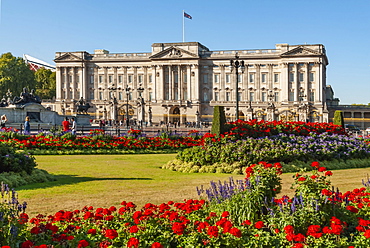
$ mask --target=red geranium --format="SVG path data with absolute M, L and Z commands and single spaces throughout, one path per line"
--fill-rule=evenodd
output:
M 128 246 L 129 248 L 132 247 L 137 248 L 139 245 L 139 240 L 137 238 L 133 237 L 131 237 L 128 242 L 127 244 L 127 248 Z
M 80 240 L 78 244 L 78 248 L 84 247 L 88 247 L 89 245 L 89 243 L 85 240 Z
M 107 231 L 106 229 L 105 236 L 106 237 L 110 239 L 113 239 L 119 236 L 118 235 L 118 234 L 116 230 L 112 229 L 108 229 Z
M 260 221 L 256 222 L 254 226 L 256 227 L 254 228 L 261 229 L 263 226 L 264 228 L 264 222 L 263 221 Z

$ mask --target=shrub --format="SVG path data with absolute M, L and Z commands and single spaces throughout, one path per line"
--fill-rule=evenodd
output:
M 340 127 L 344 128 L 344 121 L 343 112 L 339 110 L 336 110 L 334 114 L 334 118 L 333 123 L 335 125 L 342 126 Z
M 227 131 L 226 130 L 225 124 L 226 122 L 226 118 L 223 106 L 214 106 L 214 111 L 213 115 L 212 128 L 211 133 L 214 134 L 218 135 L 222 134 Z
M 0 143 L 0 173 L 7 172 L 21 172 L 26 171 L 29 175 L 36 166 L 37 165 L 33 156 L 25 153 L 26 152 L 4 145 L 6 144 Z

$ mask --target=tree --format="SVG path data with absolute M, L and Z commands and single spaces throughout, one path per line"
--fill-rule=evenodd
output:
M 226 130 L 225 124 L 226 122 L 226 118 L 223 106 L 214 106 L 214 111 L 213 115 L 212 128 L 211 133 L 219 135 L 224 133 Z
M 26 87 L 29 89 L 33 89 L 35 86 L 35 80 L 33 71 L 29 67 L 24 61 L 22 57 L 15 57 L 10 53 L 5 53 L 1 55 L 0 60 L 0 97 L 4 96 L 9 88 L 13 95 L 13 96 L 21 93 L 23 88 Z
M 334 117 L 333 124 L 338 125 L 344 128 L 344 121 L 343 112 L 339 110 L 336 110 L 334 114 Z
M 42 99 L 51 99 L 56 96 L 56 72 L 54 72 L 48 69 L 46 69 L 42 67 L 35 72 L 36 88 L 36 92 L 38 96 Z

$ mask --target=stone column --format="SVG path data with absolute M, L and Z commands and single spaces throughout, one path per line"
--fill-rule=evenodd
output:
M 191 86 L 193 81 L 192 78 L 191 73 L 192 73 L 191 69 L 191 65 L 187 65 L 186 67 L 187 75 L 187 94 L 188 94 L 187 98 L 190 102 L 192 99 L 192 86 Z
M 260 74 L 261 74 L 260 70 L 260 66 L 262 65 L 258 64 L 255 64 L 256 69 L 255 80 L 256 89 L 255 96 L 255 101 L 261 101 L 261 79 L 260 81 L 261 77 Z
M 62 71 L 65 69 L 62 67 L 57 67 L 56 70 L 56 99 L 59 100 L 62 98 L 62 79 L 63 81 Z
M 168 68 L 168 72 L 169 78 L 168 76 L 169 80 L 168 85 L 169 85 L 168 89 L 169 93 L 169 100 L 173 100 L 173 94 L 172 96 L 173 90 L 173 86 L 172 77 L 173 79 L 172 75 L 173 77 L 172 72 L 172 65 L 169 65 Z

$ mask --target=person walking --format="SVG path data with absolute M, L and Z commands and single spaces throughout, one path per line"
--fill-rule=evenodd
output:
M 70 131 L 70 122 L 69 122 L 67 117 L 65 117 L 63 122 L 62 123 L 63 130 L 63 134 L 69 131 Z
M 72 126 L 71 125 L 72 134 L 75 135 L 76 135 L 77 128 L 77 124 L 75 120 L 75 118 L 71 118 Z
M 1 116 L 0 124 L 1 128 L 5 128 L 5 125 L 8 119 L 7 118 L 5 114 Z
M 26 116 L 24 126 L 24 134 L 26 135 L 30 135 L 30 117 L 28 116 Z

